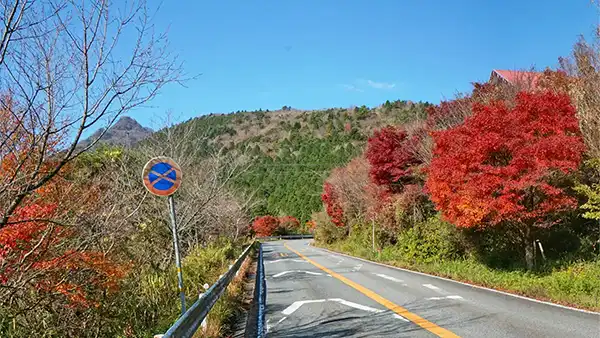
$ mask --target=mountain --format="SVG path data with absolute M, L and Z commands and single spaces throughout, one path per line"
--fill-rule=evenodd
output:
M 130 147 L 149 136 L 153 131 L 152 129 L 144 127 L 138 123 L 135 119 L 123 115 L 116 123 L 111 126 L 101 138 L 100 142 L 112 145 L 121 145 L 126 147 Z M 88 138 L 80 143 L 80 146 L 86 146 L 102 135 L 105 129 L 102 128 L 98 130 Z
M 251 163 L 248 169 L 236 178 L 234 183 L 236 190 L 254 196 L 256 203 L 253 212 L 255 216 L 269 214 L 277 216 L 290 215 L 304 221 L 310 219 L 312 213 L 322 208 L 321 197 L 323 183 L 333 168 L 347 164 L 353 157 L 360 155 L 363 151 L 367 140 L 374 130 L 389 125 L 405 124 L 412 121 L 425 119 L 428 103 L 397 100 L 393 102 L 387 101 L 382 105 L 372 108 L 365 107 L 335 108 L 319 110 L 298 110 L 286 106 L 279 110 L 240 111 L 228 114 L 210 114 L 191 119 L 177 126 L 193 129 L 190 139 L 195 149 L 206 149 L 207 156 L 214 147 L 245 154 L 251 157 Z

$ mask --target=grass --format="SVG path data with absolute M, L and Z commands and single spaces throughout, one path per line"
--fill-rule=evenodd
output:
M 180 305 L 177 288 L 177 277 L 174 267 L 165 272 L 153 271 L 138 271 L 138 277 L 131 281 L 132 286 L 127 293 L 122 295 L 120 305 L 121 318 L 127 318 L 127 327 L 116 337 L 151 337 L 156 334 L 166 332 L 171 325 L 176 321 L 180 314 Z M 204 292 L 203 284 L 213 285 L 221 274 L 225 273 L 246 246 L 239 243 L 235 244 L 230 242 L 219 242 L 206 247 L 199 247 L 189 253 L 182 261 L 184 277 L 184 289 L 188 308 L 198 299 L 199 293 Z M 240 272 L 233 280 L 209 313 L 206 331 L 199 330 L 196 337 L 223 337 L 230 333 L 235 323 L 235 319 L 242 305 L 244 276 L 251 263 L 252 252 L 241 266 Z
M 378 252 L 373 252 L 370 247 L 366 247 L 350 240 L 343 240 L 332 244 L 316 243 L 316 245 L 335 251 L 390 265 L 443 277 L 455 280 L 551 302 L 594 311 L 600 311 L 600 261 L 576 262 L 542 272 L 530 272 L 522 270 L 516 270 L 510 271 L 493 269 L 473 259 L 441 260 L 426 263 L 412 262 L 402 258 L 392 245 Z
M 208 317 L 206 330 L 203 333 L 200 329 L 194 337 L 212 338 L 223 337 L 230 334 L 236 319 L 240 313 L 244 294 L 244 280 L 247 273 L 251 266 L 252 254 L 251 252 L 248 257 L 242 265 L 237 275 L 232 281 L 224 293 L 211 310 Z

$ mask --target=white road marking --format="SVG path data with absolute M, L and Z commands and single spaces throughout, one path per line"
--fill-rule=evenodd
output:
M 265 262 L 265 264 L 278 263 L 276 262 L 287 261 L 292 262 L 307 263 L 307 261 L 300 259 L 276 259 L 278 260 L 269 261 Z
M 323 275 L 322 273 L 309 271 L 299 270 L 292 270 L 290 271 L 284 271 L 274 275 L 273 277 L 275 278 L 280 277 L 287 274 L 296 272 L 297 273 L 304 273 L 314 275 Z M 329 276 L 331 275 L 326 275 Z
M 423 284 L 423 286 L 433 290 L 440 291 L 442 290 L 438 287 L 431 284 Z
M 452 296 L 438 297 L 430 297 L 425 299 L 430 300 L 439 300 L 448 299 L 461 300 L 465 299 L 463 297 L 456 295 L 450 295 Z
M 352 269 L 353 272 L 357 272 L 358 271 L 362 268 L 363 264 L 360 264 L 356 266 Z
M 431 297 L 427 298 L 427 300 L 441 300 L 446 298 L 444 297 Z
M 342 257 L 336 264 L 336 265 L 340 265 L 344 260 Z
M 365 311 L 370 312 L 379 313 L 384 311 L 385 310 L 380 310 L 363 305 L 337 298 L 332 298 L 334 299 L 328 299 L 328 301 L 332 301 L 340 303 L 347 306 Z
M 267 333 L 269 332 L 271 327 L 269 321 L 270 323 L 270 319 L 267 319 L 266 325 L 266 329 Z
M 278 324 L 279 324 L 284 321 L 287 317 L 284 317 L 280 319 L 277 323 Z
M 296 301 L 281 312 L 285 315 L 288 316 L 292 314 L 302 306 L 302 305 L 310 303 L 319 303 L 327 301 L 326 299 L 321 299 L 317 300 L 314 300 Z
M 448 296 L 445 298 L 459 300 L 463 300 L 464 298 L 460 296 L 456 295 L 450 295 L 452 296 Z
M 367 312 L 380 313 L 385 311 L 377 309 L 338 298 L 332 298 L 330 299 L 322 299 L 312 300 L 296 301 L 281 312 L 285 315 L 288 316 L 292 314 L 299 309 L 302 305 L 312 303 L 322 303 L 328 301 L 335 302 L 354 308 Z
M 382 278 L 399 283 L 403 283 L 404 281 L 390 276 L 384 275 L 386 274 L 372 273 L 375 275 Z
M 400 319 L 406 322 L 409 322 L 409 320 L 397 314 L 394 314 L 394 318 Z

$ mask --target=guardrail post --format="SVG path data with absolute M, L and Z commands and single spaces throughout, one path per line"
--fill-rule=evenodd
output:
M 201 327 L 203 331 L 206 331 L 207 326 L 207 322 L 209 314 L 208 313 L 201 323 Z M 206 290 L 208 290 L 210 286 L 208 284 L 204 284 L 203 287 L 205 291 L 204 293 L 200 293 L 199 295 L 199 299 L 201 299 L 205 294 Z M 231 264 L 230 267 L 231 269 Z

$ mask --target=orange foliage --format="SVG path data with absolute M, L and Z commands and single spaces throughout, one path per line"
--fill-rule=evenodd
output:
M 72 214 L 79 214 L 95 207 L 101 188 L 88 182 L 73 183 L 58 175 L 24 198 L 24 199 L 8 219 L 8 223 L 0 229 L 0 287 L 11 287 L 13 282 L 25 276 L 30 276 L 32 286 L 39 292 L 64 296 L 69 306 L 86 307 L 94 305 L 87 295 L 95 290 L 116 291 L 119 282 L 125 275 L 129 267 L 112 261 L 104 253 L 91 250 L 83 251 L 75 248 L 76 228 L 62 224 L 60 220 Z M 40 160 L 52 153 L 60 142 L 59 136 L 47 141 L 43 149 L 36 148 L 37 144 L 29 130 L 36 127 L 33 121 L 22 120 L 15 111 L 15 103 L 6 95 L 0 98 L 0 135 L 5 143 L 0 152 L 0 186 L 4 186 L 8 194 L 20 192 L 23 184 L 28 182 L 34 174 Z M 56 166 L 50 161 L 41 161 L 41 173 L 49 171 Z M 61 172 L 63 176 L 73 169 L 66 165 Z

